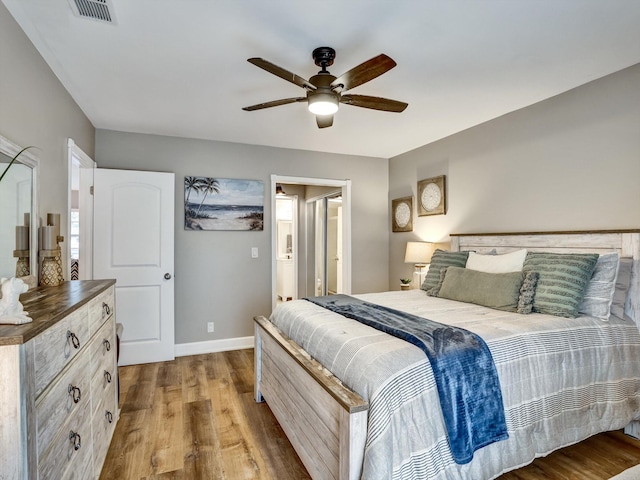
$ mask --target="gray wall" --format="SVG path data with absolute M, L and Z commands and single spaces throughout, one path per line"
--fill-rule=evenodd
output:
M 270 202 L 265 198 L 265 230 L 261 232 L 205 231 L 185 231 L 183 227 L 184 177 L 188 175 L 261 180 L 265 182 L 265 197 L 270 189 L 270 174 L 331 179 L 350 179 L 352 183 L 352 229 L 353 293 L 387 290 L 389 244 L 387 203 L 388 181 L 388 161 L 384 159 L 340 155 L 229 143 L 98 130 L 96 134 L 96 160 L 99 167 L 173 172 L 176 176 L 175 229 L 176 344 L 248 336 L 253 334 L 252 317 L 259 314 L 268 315 L 271 310 L 271 219 Z M 215 321 L 215 333 L 206 332 L 206 321 Z M 251 247 L 259 247 L 260 257 L 252 260 L 250 253 Z
M 447 175 L 447 193 L 448 211 L 446 215 L 415 217 L 413 233 L 390 233 L 390 288 L 398 289 L 398 278 L 411 275 L 412 266 L 403 264 L 406 242 L 413 240 L 447 242 L 451 233 L 640 228 L 640 63 L 570 91 L 412 151 L 390 159 L 389 200 L 417 193 L 417 181 L 442 174 Z
M 95 129 L 56 77 L 2 3 L 0 3 L 0 133 L 8 139 L 21 146 L 33 145 L 40 148 L 32 151 L 40 160 L 39 210 L 41 220 L 49 212 L 61 213 L 62 232 L 67 231 L 67 138 L 71 138 L 89 155 L 93 155 Z

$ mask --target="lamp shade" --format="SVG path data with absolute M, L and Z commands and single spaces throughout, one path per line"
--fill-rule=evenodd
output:
M 338 109 L 338 98 L 333 94 L 320 92 L 322 93 L 314 93 L 313 95 L 309 95 L 308 100 L 308 110 L 312 113 L 318 115 L 333 115 Z
M 423 242 L 407 242 L 405 257 L 405 263 L 424 264 L 428 264 L 430 261 L 433 253 L 435 249 L 433 243 Z

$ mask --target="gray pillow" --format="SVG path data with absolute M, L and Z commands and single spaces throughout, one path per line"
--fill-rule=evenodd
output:
M 534 298 L 533 311 L 562 317 L 575 318 L 578 314 L 578 307 L 584 296 L 586 289 L 594 270 L 599 254 L 563 254 L 536 252 L 528 252 L 522 270 L 526 272 L 532 271 L 540 273 Z
M 528 271 L 530 272 L 524 272 L 524 277 L 522 285 L 520 289 L 520 295 L 518 300 L 517 313 L 524 314 L 530 314 L 533 309 L 533 301 L 539 276 L 538 272 Z
M 428 295 L 435 296 L 429 292 L 437 286 L 440 278 L 440 273 L 441 269 L 450 266 L 465 267 L 469 252 L 448 252 L 440 249 L 436 249 L 432 256 L 430 266 L 424 281 L 421 287 L 421 289 L 426 291 Z
M 613 299 L 610 310 L 611 314 L 623 319 L 629 319 L 624 313 L 624 307 L 631 281 L 631 275 L 633 263 L 633 259 L 631 258 L 624 257 L 620 259 L 618 272 Z
M 619 265 L 619 254 L 616 252 L 600 255 L 597 261 L 595 269 L 591 279 L 588 284 L 584 297 L 578 308 L 579 313 L 595 317 L 605 321 L 609 319 L 611 306 L 614 295 Z
M 500 310 L 517 312 L 519 298 L 524 275 L 522 272 L 517 272 L 498 274 L 482 272 L 463 268 L 450 266 L 447 270 L 438 293 L 439 297 L 463 302 L 472 303 Z

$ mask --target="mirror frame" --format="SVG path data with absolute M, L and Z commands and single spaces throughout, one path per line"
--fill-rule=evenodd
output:
M 20 155 L 15 161 L 31 168 L 32 172 L 31 178 L 32 182 L 32 187 L 30 225 L 30 274 L 39 279 L 38 262 L 38 225 L 39 221 L 38 198 L 38 185 L 39 163 L 38 157 L 33 154 L 31 150 L 27 150 Z M 0 152 L 12 158 L 24 148 L 14 143 L 0 134 Z

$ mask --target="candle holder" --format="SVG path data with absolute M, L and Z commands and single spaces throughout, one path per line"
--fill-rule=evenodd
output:
M 40 250 L 41 271 L 40 274 L 41 278 L 39 283 L 44 286 L 57 286 L 63 283 L 64 280 L 62 271 L 61 254 L 61 248 L 57 247 L 56 249 L 50 250 Z
M 30 275 L 30 250 L 14 250 L 12 255 L 18 259 L 16 265 L 16 272 L 15 277 L 21 277 Z
M 44 286 L 57 286 L 63 283 L 62 256 L 61 248 L 59 243 L 64 241 L 64 237 L 59 235 L 60 231 L 60 215 L 48 213 L 47 216 L 47 226 L 40 227 L 40 248 L 39 252 L 40 260 L 40 284 Z
M 30 215 L 25 212 L 24 217 L 25 225 L 17 225 L 15 228 L 15 250 L 12 252 L 14 257 L 18 258 L 16 266 L 16 277 L 21 277 L 30 275 L 30 245 L 29 241 L 30 223 Z

